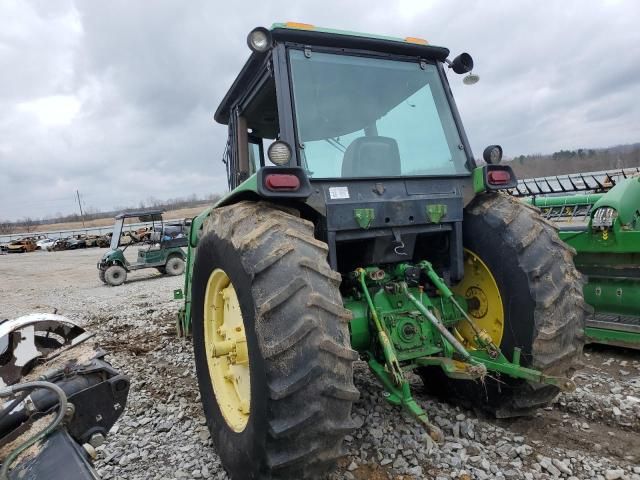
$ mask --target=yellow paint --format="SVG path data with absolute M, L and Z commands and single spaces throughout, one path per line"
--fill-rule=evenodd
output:
M 204 334 L 209 372 L 217 403 L 228 426 L 236 432 L 242 432 L 246 427 L 250 413 L 251 398 L 249 358 L 244 324 L 236 292 L 227 274 L 222 269 L 216 269 L 211 274 L 208 281 L 204 302 Z
M 403 40 L 405 40 L 405 42 L 417 44 L 426 45 L 428 44 L 428 41 L 424 39 L 416 37 L 407 37 Z
M 474 253 L 465 248 L 464 257 L 464 279 L 452 289 L 457 294 L 472 302 L 477 302 L 476 308 L 469 307 L 469 315 L 477 328 L 490 336 L 494 344 L 499 346 L 503 336 L 504 328 L 504 310 L 499 288 L 491 272 L 485 263 Z M 471 349 L 478 348 L 473 329 L 466 321 L 461 321 L 456 327 L 456 332 L 466 348 Z
M 315 25 L 305 23 L 297 22 L 292 22 L 290 21 L 285 23 L 286 27 L 307 30 L 313 30 L 315 29 Z

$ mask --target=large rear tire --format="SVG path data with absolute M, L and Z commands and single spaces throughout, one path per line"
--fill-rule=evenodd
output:
M 574 251 L 560 240 L 554 227 L 540 216 L 536 209 L 503 194 L 492 194 L 478 197 L 465 210 L 463 225 L 463 243 L 466 250 L 465 278 L 468 274 L 469 256 L 478 257 L 490 272 L 497 285 L 502 304 L 503 324 L 499 346 L 507 358 L 512 359 L 514 348 L 518 346 L 522 350 L 521 364 L 541 371 L 546 374 L 571 377 L 581 354 L 584 341 L 584 327 L 588 309 L 582 295 L 583 280 L 573 264 Z M 500 418 L 527 415 L 553 401 L 560 390 L 555 386 L 536 384 L 503 376 L 497 381 L 488 377 L 484 383 L 451 380 L 435 368 L 420 371 L 427 388 L 430 392 L 451 394 L 467 406 L 480 407 Z
M 342 278 L 327 265 L 327 245 L 313 238 L 314 224 L 298 217 L 295 211 L 285 211 L 267 203 L 242 202 L 234 205 L 213 210 L 204 225 L 194 262 L 192 300 L 193 339 L 197 373 L 204 410 L 216 450 L 229 474 L 235 479 L 294 479 L 317 478 L 332 467 L 342 454 L 342 438 L 355 427 L 351 419 L 351 405 L 360 396 L 353 383 L 352 363 L 358 356 L 350 347 L 348 324 L 351 314 L 343 307 L 338 287 Z M 207 325 L 213 315 L 205 313 L 205 305 L 211 306 L 211 289 L 221 288 L 219 294 L 226 299 L 231 286 L 239 305 L 246 338 L 241 340 L 250 374 L 238 374 L 244 384 L 250 383 L 248 395 L 236 387 L 237 394 L 220 380 L 212 353 L 222 345 L 217 336 L 222 331 Z M 228 407 L 237 402 L 237 410 L 246 412 L 244 417 Z M 230 365 L 237 362 L 236 354 L 228 360 Z M 213 334 L 216 346 L 209 345 Z

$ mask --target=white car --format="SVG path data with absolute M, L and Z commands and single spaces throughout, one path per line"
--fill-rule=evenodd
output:
M 55 243 L 55 239 L 45 238 L 44 239 L 38 240 L 36 243 L 37 249 L 44 250 L 51 246 Z

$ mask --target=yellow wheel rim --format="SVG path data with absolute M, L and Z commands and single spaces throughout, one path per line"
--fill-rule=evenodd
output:
M 207 285 L 204 302 L 204 335 L 209 373 L 215 396 L 219 407 L 228 426 L 236 432 L 242 432 L 246 427 L 250 412 L 251 399 L 249 358 L 244 324 L 236 292 L 227 274 L 222 269 L 215 269 L 210 275 Z
M 503 337 L 504 327 L 504 311 L 499 288 L 490 270 L 484 262 L 472 251 L 465 249 L 464 254 L 464 279 L 452 289 L 457 294 L 466 298 L 469 308 L 469 316 L 477 327 L 490 335 L 495 345 L 499 346 Z M 478 348 L 473 329 L 466 321 L 462 321 L 455 327 L 458 335 L 466 348 L 474 349 Z

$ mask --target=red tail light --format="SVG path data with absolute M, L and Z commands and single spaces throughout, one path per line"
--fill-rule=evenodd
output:
M 490 170 L 487 174 L 487 179 L 489 184 L 494 185 L 503 185 L 508 184 L 511 180 L 511 176 L 509 171 L 503 170 Z
M 300 181 L 296 175 L 288 174 L 268 174 L 265 178 L 265 185 L 269 190 L 274 191 L 297 191 L 300 187 Z

